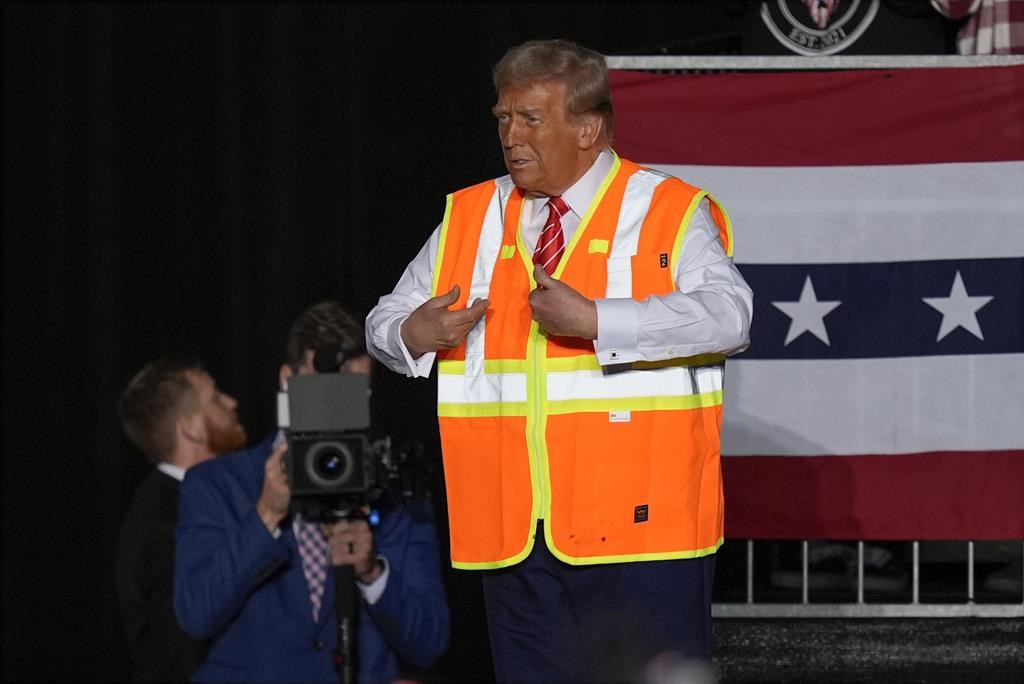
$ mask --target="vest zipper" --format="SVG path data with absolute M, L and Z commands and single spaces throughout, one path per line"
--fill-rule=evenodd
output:
M 545 482 L 544 462 L 546 424 L 542 408 L 546 400 L 546 379 L 541 372 L 540 357 L 544 350 L 547 340 L 540 332 L 538 327 L 538 333 L 534 343 L 534 352 L 532 361 L 531 376 L 534 387 L 532 406 L 534 428 L 532 432 L 537 477 L 538 505 L 538 519 L 544 519 L 545 515 L 547 496 Z

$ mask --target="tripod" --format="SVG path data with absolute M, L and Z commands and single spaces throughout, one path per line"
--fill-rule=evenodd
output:
M 356 651 L 356 620 L 358 608 L 354 565 L 335 565 L 334 569 L 335 583 L 335 611 L 338 633 L 338 644 L 332 656 L 335 667 L 339 673 L 340 684 L 354 684 L 357 672 Z

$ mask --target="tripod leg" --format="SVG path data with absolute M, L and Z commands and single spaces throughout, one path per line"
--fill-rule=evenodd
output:
M 334 569 L 335 581 L 335 600 L 336 618 L 338 622 L 338 645 L 333 655 L 335 666 L 339 673 L 341 684 L 355 684 L 357 671 L 356 654 L 356 621 L 358 610 L 354 565 L 335 565 Z

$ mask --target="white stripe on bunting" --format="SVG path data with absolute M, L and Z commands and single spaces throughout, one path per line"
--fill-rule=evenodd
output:
M 1020 387 L 1024 387 L 1024 354 L 979 354 L 865 359 L 773 360 L 729 360 L 729 405 L 723 430 L 722 455 L 801 456 L 922 453 L 946 451 L 994 451 L 1020 449 L 1024 441 Z M 800 392 L 780 390 L 787 387 L 800 387 Z M 1021 483 L 1016 488 L 1020 499 Z
M 698 166 L 658 164 L 662 168 L 713 194 L 727 209 L 734 225 L 744 227 L 735 251 L 736 263 L 778 264 L 805 263 L 886 262 L 896 260 L 922 260 L 997 258 L 1024 254 L 1024 230 L 1018 230 L 1024 210 L 1024 161 L 903 165 L 785 167 Z

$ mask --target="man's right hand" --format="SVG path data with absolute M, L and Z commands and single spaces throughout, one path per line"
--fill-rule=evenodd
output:
M 448 293 L 431 298 L 415 309 L 403 323 L 401 329 L 401 337 L 412 357 L 417 358 L 429 352 L 456 347 L 462 342 L 468 333 L 484 315 L 489 305 L 489 299 L 477 299 L 469 308 L 453 311 L 448 308 L 458 300 L 460 291 L 459 286 L 455 285 Z
M 287 442 L 282 442 L 272 453 L 265 464 L 265 474 L 262 492 L 256 506 L 258 513 L 270 532 L 274 532 L 283 518 L 287 515 L 290 503 L 291 493 L 290 486 L 285 475 L 283 457 L 287 450 Z

